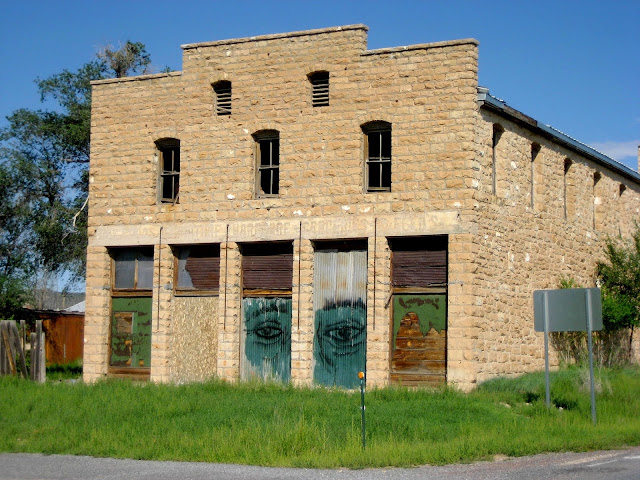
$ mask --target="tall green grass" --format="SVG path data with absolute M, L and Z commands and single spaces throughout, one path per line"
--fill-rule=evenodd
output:
M 598 381 L 598 425 L 591 424 L 588 377 L 583 369 L 573 368 L 552 373 L 552 401 L 555 405 L 549 412 L 544 405 L 544 374 L 536 373 L 512 379 L 498 379 L 485 383 L 468 395 L 447 387 L 440 390 L 411 390 L 404 388 L 373 389 L 367 392 L 367 449 L 362 452 L 360 432 L 360 393 L 254 383 L 232 385 L 219 381 L 181 386 L 133 383 L 125 381 L 104 381 L 93 385 L 60 383 L 37 384 L 13 378 L 0 378 L 0 451 L 70 454 L 142 459 L 221 462 L 279 466 L 352 468 L 464 462 L 490 458 L 497 454 L 517 456 L 549 451 L 601 449 L 640 443 L 640 369 L 600 370 Z
M 46 376 L 47 380 L 51 381 L 74 380 L 80 380 L 82 375 L 82 360 L 60 364 L 51 364 L 46 366 Z

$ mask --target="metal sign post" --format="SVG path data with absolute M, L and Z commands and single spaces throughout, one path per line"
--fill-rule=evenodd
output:
M 549 410 L 550 407 L 550 387 L 549 364 L 548 346 L 549 326 L 549 310 L 548 295 L 546 290 L 543 295 L 544 313 L 544 336 L 545 358 L 545 391 L 546 405 Z
M 362 434 L 362 445 L 363 451 L 365 448 L 365 413 L 364 390 L 364 372 L 358 372 L 358 376 L 360 380 L 361 402 L 361 412 Z
M 542 290 L 534 291 L 534 327 L 536 331 L 544 332 L 545 362 L 546 406 L 550 409 L 550 382 L 549 377 L 548 338 L 549 332 L 585 331 L 587 335 L 591 391 L 591 410 L 593 423 L 596 423 L 595 393 L 593 363 L 593 356 L 592 333 L 603 328 L 602 317 L 602 305 L 600 288 L 588 288 L 586 289 L 572 289 Z
M 587 322 L 587 333 L 589 357 L 591 401 L 591 408 L 592 420 L 595 426 L 596 422 L 595 393 L 594 380 L 593 360 L 592 337 L 593 310 L 592 303 L 591 292 L 585 289 L 585 296 L 587 315 L 586 324 Z

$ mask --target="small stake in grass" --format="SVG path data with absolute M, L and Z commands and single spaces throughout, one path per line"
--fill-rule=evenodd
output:
M 362 432 L 362 445 L 363 451 L 365 448 L 365 414 L 364 391 L 364 372 L 358 372 L 358 376 L 360 380 L 361 402 Z

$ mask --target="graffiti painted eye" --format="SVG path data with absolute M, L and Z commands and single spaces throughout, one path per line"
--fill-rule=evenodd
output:
M 280 325 L 275 323 L 265 323 L 255 328 L 250 332 L 261 339 L 266 341 L 273 340 L 283 335 L 284 332 Z
M 348 355 L 353 354 L 358 351 L 365 338 L 365 332 L 362 325 L 344 324 L 334 326 L 325 331 L 325 338 L 333 348 L 334 354 L 339 355 Z
M 349 326 L 343 326 L 330 330 L 328 333 L 331 339 L 338 342 L 342 342 L 349 343 L 357 336 L 358 332 L 356 328 Z

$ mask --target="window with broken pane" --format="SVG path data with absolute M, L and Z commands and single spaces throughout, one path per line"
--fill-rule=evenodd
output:
M 159 185 L 160 201 L 166 203 L 176 203 L 178 199 L 179 189 L 180 159 L 180 141 L 177 139 L 164 139 L 156 142 L 159 154 L 160 174 Z
M 254 133 L 254 138 L 256 142 L 257 171 L 256 186 L 257 196 L 277 196 L 279 193 L 279 168 L 280 164 L 279 151 L 279 131 L 271 130 Z

